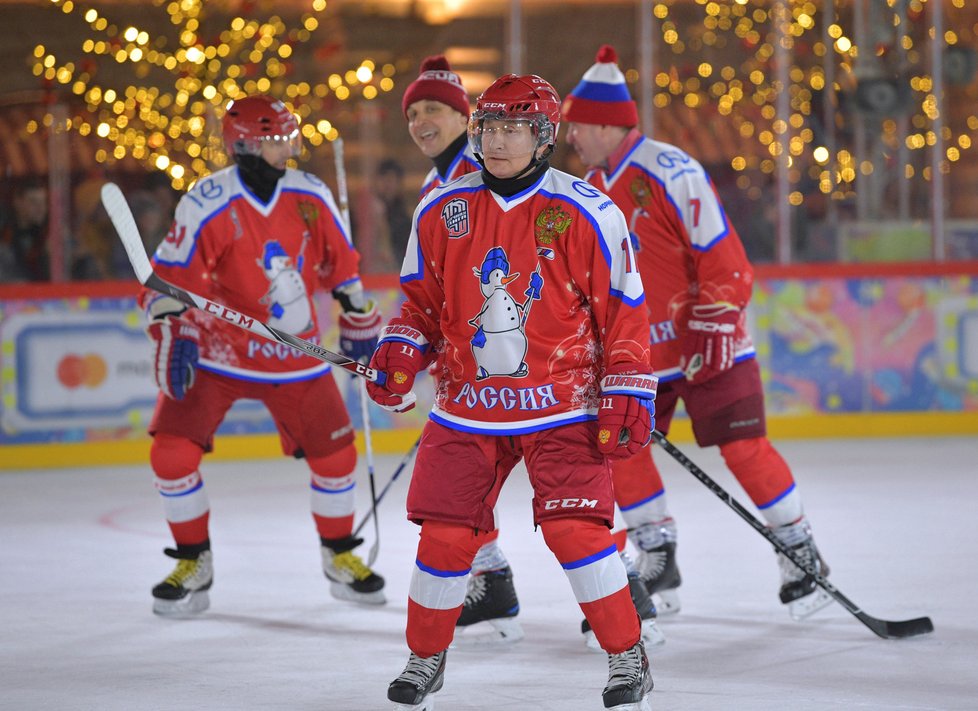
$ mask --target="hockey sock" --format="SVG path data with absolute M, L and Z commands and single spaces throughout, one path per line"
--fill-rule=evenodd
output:
M 630 529 L 655 521 L 671 520 L 668 510 L 663 482 L 652 458 L 650 448 L 645 448 L 633 457 L 613 462 L 613 481 L 616 501 L 626 526 Z
M 463 605 L 472 561 L 477 551 L 484 543 L 486 534 L 474 532 L 469 526 L 428 520 L 422 524 L 417 556 L 409 591 L 407 628 L 406 635 L 409 648 L 418 656 L 429 657 L 448 648 L 454 636 L 455 626 Z
M 625 567 L 607 526 L 590 520 L 565 518 L 541 522 L 540 526 L 547 544 L 565 571 L 576 598 L 601 647 L 610 654 L 620 653 L 636 644 L 640 637 L 640 622 L 630 595 Z
M 788 524 L 802 517 L 802 502 L 792 474 L 786 462 L 765 437 L 734 441 L 720 445 L 720 452 L 728 467 L 762 514 L 769 525 L 776 527 Z
M 150 463 L 155 475 L 155 485 L 162 498 L 164 514 L 176 544 L 180 546 L 196 546 L 208 541 L 209 502 L 199 469 L 203 451 L 199 446 L 185 438 L 158 432 L 153 438 L 150 450 Z
M 323 457 L 306 457 L 311 471 L 310 487 L 311 491 L 310 500 L 312 514 L 319 536 L 324 539 L 334 540 L 348 537 L 353 529 L 355 501 L 355 481 L 356 451 L 353 444 L 337 452 Z

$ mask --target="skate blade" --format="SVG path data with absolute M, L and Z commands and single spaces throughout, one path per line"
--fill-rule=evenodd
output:
M 355 591 L 346 584 L 330 581 L 330 592 L 333 597 L 340 600 L 348 601 L 366 605 L 382 605 L 387 602 L 386 597 L 382 590 L 366 593 L 360 593 Z
M 514 618 L 498 618 L 462 627 L 455 627 L 455 636 L 450 648 L 460 649 L 507 645 L 517 642 L 523 638 L 524 634 L 521 624 Z
M 192 592 L 179 600 L 171 600 L 154 598 L 153 611 L 155 615 L 176 619 L 187 619 L 195 617 L 209 608 L 209 596 L 206 590 Z
M 659 617 L 673 615 L 679 612 L 681 608 L 679 597 L 677 589 L 660 590 L 653 594 L 653 599 Z
M 606 709 L 606 711 L 652 711 L 650 695 L 646 694 L 640 701 L 631 703 L 620 704 Z
M 647 647 L 660 646 L 665 644 L 666 639 L 661 630 L 653 619 L 642 620 L 641 637 Z M 602 654 L 607 654 L 600 645 L 592 629 L 584 633 L 586 646 L 589 651 Z
M 657 624 L 655 619 L 647 619 L 642 621 L 641 632 L 641 637 L 644 642 L 646 647 L 652 647 L 664 645 L 666 641 L 665 636 Z
M 434 699 L 429 695 L 419 704 L 411 705 L 394 702 L 391 708 L 395 711 L 434 711 Z
M 825 591 L 820 588 L 814 592 L 804 597 L 792 601 L 788 604 L 790 617 L 796 621 L 803 621 L 833 602 L 833 598 Z

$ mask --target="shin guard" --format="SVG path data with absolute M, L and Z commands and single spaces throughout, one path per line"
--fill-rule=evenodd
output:
M 485 536 L 464 525 L 429 521 L 422 523 L 416 563 L 409 588 L 407 631 L 406 635 L 409 648 L 420 657 L 429 657 L 448 648 L 453 639 L 455 628 L 465 597 L 468 578 L 474 556 L 485 541 Z
M 583 519 L 558 519 L 542 522 L 541 527 L 547 544 L 563 568 L 583 613 L 602 648 L 610 654 L 620 653 L 636 644 L 640 637 L 640 623 L 629 590 L 626 570 L 611 534 L 603 524 Z

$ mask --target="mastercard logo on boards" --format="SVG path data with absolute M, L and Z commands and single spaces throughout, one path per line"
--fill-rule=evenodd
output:
M 84 386 L 91 388 L 97 387 L 105 381 L 108 369 L 104 360 L 100 355 L 90 353 L 83 356 L 75 354 L 69 354 L 62 358 L 57 367 L 57 376 L 60 383 L 68 389 L 73 389 Z

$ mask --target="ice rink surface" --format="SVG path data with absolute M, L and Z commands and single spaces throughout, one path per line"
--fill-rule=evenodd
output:
M 376 569 L 387 578 L 388 604 L 367 609 L 329 597 L 308 507 L 308 474 L 304 463 L 282 459 L 240 463 L 205 463 L 203 470 L 212 505 L 211 528 L 216 573 L 209 612 L 191 621 L 164 620 L 151 614 L 150 588 L 173 568 L 161 550 L 170 540 L 147 466 L 0 473 L 0 708 L 5 711 L 288 710 L 345 711 L 387 709 L 386 688 L 408 659 L 403 635 L 407 593 L 418 529 L 404 520 L 403 506 L 410 470 L 395 483 L 380 508 L 381 540 Z M 650 650 L 655 682 L 653 709 L 671 710 L 978 709 L 978 441 L 965 438 L 776 442 L 795 472 L 817 540 L 839 589 L 873 616 L 896 620 L 930 614 L 937 630 L 931 635 L 896 641 L 880 639 L 835 603 L 805 623 L 792 622 L 777 600 L 778 576 L 773 549 L 760 535 L 662 451 L 656 451 L 679 527 L 682 612 L 660 622 L 668 642 Z M 451 651 L 436 711 L 599 711 L 608 668 L 604 656 L 587 651 L 579 631 L 581 617 L 565 577 L 531 524 L 528 483 L 521 467 L 506 484 L 500 504 L 501 543 L 513 566 L 526 639 L 505 649 Z M 680 448 L 746 506 L 750 503 L 713 451 L 681 443 Z M 383 456 L 375 463 L 379 488 L 385 483 L 401 457 Z M 360 477 L 358 520 L 368 504 L 366 475 Z

